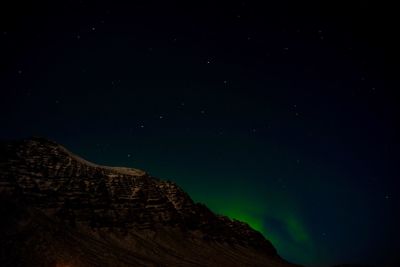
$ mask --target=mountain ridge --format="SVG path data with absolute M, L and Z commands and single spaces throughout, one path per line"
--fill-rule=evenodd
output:
M 96 248 L 99 242 L 110 249 L 111 253 L 118 254 L 121 249 L 128 260 L 124 262 L 117 256 L 109 263 L 94 252 L 89 253 L 92 260 L 88 262 L 75 252 L 73 246 L 66 246 L 65 251 L 70 251 L 75 266 L 160 266 L 294 266 L 281 258 L 271 243 L 261 234 L 245 223 L 215 214 L 202 204 L 196 203 L 175 183 L 158 179 L 141 170 L 131 168 L 103 166 L 92 163 L 74 154 L 55 142 L 35 137 L 20 141 L 0 142 L 0 196 L 6 200 L 2 201 L 16 207 L 30 222 L 43 228 L 56 229 L 66 227 L 62 230 L 63 236 L 70 237 L 85 250 L 87 241 Z M 17 226 L 3 226 L 7 231 L 2 234 L 17 246 L 21 241 L 14 235 L 7 235 L 8 232 L 20 233 L 20 216 L 10 216 Z M 45 248 L 53 242 L 63 248 L 63 243 L 46 234 L 42 236 L 33 234 L 24 241 L 30 244 L 30 240 L 45 240 Z M 48 262 L 38 262 L 38 266 L 53 266 L 59 259 L 62 248 L 50 254 Z M 2 246 L 2 256 L 7 249 Z M 98 248 L 100 254 L 103 250 Z

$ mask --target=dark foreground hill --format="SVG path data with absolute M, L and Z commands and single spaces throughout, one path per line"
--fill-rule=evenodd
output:
M 214 214 L 206 206 L 193 202 L 191 198 L 174 183 L 157 179 L 143 171 L 135 169 L 100 166 L 86 161 L 71 153 L 61 146 L 48 140 L 35 138 L 27 140 L 0 143 L 0 210 L 1 214 L 0 233 L 0 266 L 185 266 L 259 266 L 282 267 L 294 266 L 281 259 L 272 244 L 259 233 L 244 223 Z

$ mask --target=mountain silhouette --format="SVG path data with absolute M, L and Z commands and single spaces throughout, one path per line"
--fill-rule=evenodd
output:
M 0 249 L 0 266 L 79 266 L 83 267 L 96 266 L 258 266 L 281 267 L 298 266 L 289 263 L 280 257 L 271 243 L 260 233 L 245 223 L 215 214 L 202 204 L 196 203 L 175 183 L 158 179 L 141 170 L 129 168 L 101 166 L 87 161 L 75 155 L 57 143 L 41 138 L 33 138 L 25 140 L 5 142 L 0 143 L 0 209 L 1 214 Z

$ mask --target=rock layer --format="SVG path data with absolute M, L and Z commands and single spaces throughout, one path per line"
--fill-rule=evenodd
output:
M 41 138 L 33 138 L 28 140 L 0 143 L 0 189 L 2 217 L 6 218 L 1 226 L 1 266 L 253 266 L 292 266 L 280 258 L 271 243 L 245 223 L 215 214 L 202 204 L 194 203 L 188 195 L 173 182 L 160 180 L 141 170 L 97 165 L 82 159 L 56 143 Z

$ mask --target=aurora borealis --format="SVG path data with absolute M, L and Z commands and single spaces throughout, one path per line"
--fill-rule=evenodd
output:
M 254 1 L 206 2 L 185 4 L 162 1 L 135 1 L 129 4 L 106 1 L 56 1 L 5 7 L 0 37 L 1 55 L 0 139 L 15 139 L 34 135 L 50 138 L 89 160 L 100 164 L 126 166 L 142 169 L 159 178 L 175 181 L 196 201 L 204 203 L 214 211 L 248 223 L 270 240 L 285 259 L 312 267 L 349 263 L 396 266 L 399 262 L 396 244 L 400 234 L 398 166 L 398 98 L 384 75 L 386 42 L 382 39 L 383 22 L 378 19 L 377 5 L 371 1 L 355 1 L 350 4 L 283 1 L 262 4 Z

